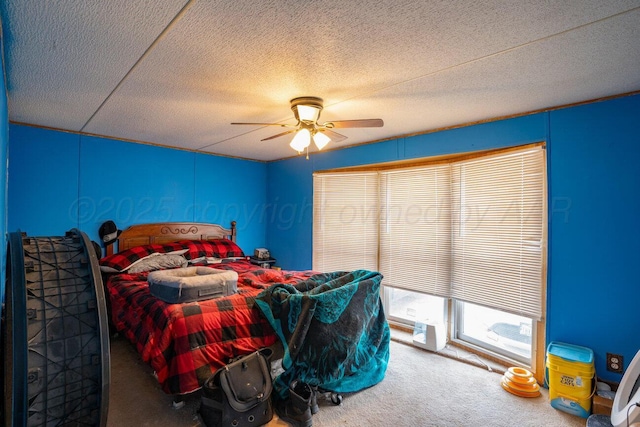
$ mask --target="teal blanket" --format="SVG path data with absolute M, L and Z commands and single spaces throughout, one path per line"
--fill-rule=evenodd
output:
M 257 295 L 257 304 L 279 337 L 284 347 L 283 366 L 284 372 L 275 379 L 274 387 L 281 398 L 287 398 L 289 384 L 295 379 L 333 392 L 355 392 L 376 384 L 384 378 L 389 357 L 389 347 L 390 333 L 380 298 L 380 285 L 382 278 L 381 273 L 363 270 L 317 274 L 304 281 L 294 285 L 276 284 Z

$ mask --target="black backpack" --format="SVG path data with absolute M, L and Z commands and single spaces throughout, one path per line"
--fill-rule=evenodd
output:
M 266 348 L 238 358 L 218 370 L 203 385 L 200 414 L 206 427 L 254 427 L 266 424 L 273 418 L 273 409 L 271 401 L 272 381 L 270 370 L 271 349 Z

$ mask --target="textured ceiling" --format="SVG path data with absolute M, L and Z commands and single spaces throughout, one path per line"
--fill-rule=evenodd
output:
M 640 90 L 640 0 L 577 0 L 565 1 L 529 0 L 428 1 L 386 0 L 335 1 L 265 0 L 208 1 L 204 0 L 4 0 L 1 5 L 10 121 L 124 139 L 264 161 L 294 156 L 289 135 L 261 143 L 261 139 L 283 131 L 278 127 L 234 126 L 230 122 L 272 122 L 295 123 L 288 101 L 297 96 L 319 96 L 326 102 L 320 121 L 383 118 L 383 128 L 339 129 L 348 138 L 327 148 L 336 148 Z

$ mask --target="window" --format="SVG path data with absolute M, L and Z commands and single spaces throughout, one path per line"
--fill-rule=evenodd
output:
M 423 321 L 428 319 L 442 321 L 446 318 L 446 299 L 441 297 L 385 286 L 384 289 L 384 302 L 387 318 L 392 321 L 402 324 L 408 324 L 412 325 L 417 321 Z
M 378 175 L 374 173 L 355 173 L 353 174 L 335 174 L 314 176 L 313 253 L 312 269 L 326 272 L 343 270 L 347 271 L 358 269 L 378 270 Z
M 336 269 L 357 268 L 378 269 L 384 276 L 383 282 L 385 307 L 390 319 L 411 325 L 421 319 L 445 320 L 445 301 L 451 299 L 455 302 L 454 331 L 457 338 L 524 362 L 531 360 L 536 322 L 543 318 L 544 284 L 546 249 L 546 175 L 543 144 L 536 144 L 522 148 L 502 150 L 487 154 L 447 159 L 417 167 L 388 169 L 367 172 L 314 175 L 314 269 L 330 265 Z M 358 225 L 345 229 L 346 223 Z
M 467 342 L 487 349 L 498 354 L 521 362 L 527 365 L 531 365 L 532 344 L 534 340 L 534 321 L 529 318 L 469 303 L 460 302 L 456 303 L 456 329 L 455 336 Z
M 541 284 L 543 280 L 544 218 L 545 195 L 544 186 L 544 160 L 543 151 L 539 146 L 531 149 L 457 162 L 452 165 L 452 272 L 450 296 L 457 300 L 469 302 L 539 320 L 542 315 L 542 302 Z
M 451 271 L 450 258 L 451 246 L 450 165 L 437 165 L 429 167 L 381 172 L 380 189 L 381 218 L 380 225 L 380 271 L 384 274 L 383 284 L 390 287 L 409 290 L 439 296 L 449 296 Z

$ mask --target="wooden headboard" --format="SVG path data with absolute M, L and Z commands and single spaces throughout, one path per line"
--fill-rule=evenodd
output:
M 161 244 L 183 240 L 208 240 L 224 238 L 236 241 L 236 221 L 232 221 L 229 228 L 225 228 L 218 224 L 179 222 L 156 223 L 133 225 L 122 231 L 116 242 L 106 247 L 106 254 L 109 255 L 136 246 L 151 244 Z

